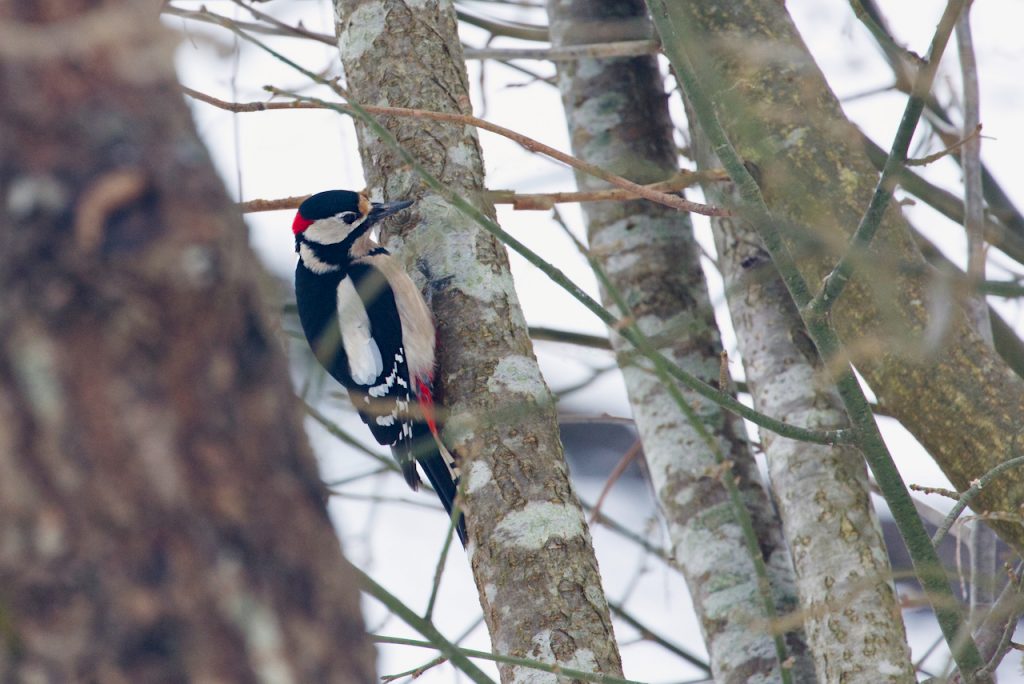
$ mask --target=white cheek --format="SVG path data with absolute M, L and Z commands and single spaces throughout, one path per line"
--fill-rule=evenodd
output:
M 304 231 L 304 235 L 307 240 L 324 245 L 336 244 L 342 242 L 355 229 L 362 223 L 363 218 L 352 224 L 348 224 L 337 218 L 330 218 L 317 220 Z

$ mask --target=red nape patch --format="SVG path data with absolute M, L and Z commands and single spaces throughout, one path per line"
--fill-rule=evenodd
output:
M 297 212 L 294 219 L 292 228 L 293 234 L 297 235 L 301 233 L 314 222 L 311 220 L 307 219 Z
M 417 395 L 424 418 L 432 434 L 439 439 L 439 435 L 433 410 L 433 400 L 431 390 L 429 386 L 421 380 L 417 380 Z

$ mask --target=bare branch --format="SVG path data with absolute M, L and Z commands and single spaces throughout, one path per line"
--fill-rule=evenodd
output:
M 637 184 L 517 132 L 470 115 L 403 108 L 362 105 L 363 110 L 378 116 L 397 116 L 446 122 L 473 126 L 500 135 L 516 142 L 531 152 L 542 154 L 588 174 L 599 178 L 625 191 L 623 195 L 607 198 L 620 200 L 625 197 L 647 199 L 679 210 L 710 216 L 731 216 L 730 210 L 690 201 L 668 192 Z M 323 108 L 349 112 L 350 108 L 346 104 L 325 102 L 267 85 L 266 90 L 272 94 L 294 98 L 294 102 L 284 103 L 230 103 L 188 88 L 183 89 L 185 93 L 210 104 L 233 112 L 248 112 L 295 108 Z M 290 207 L 276 205 L 263 211 Z M 587 201 L 580 199 L 566 199 L 560 201 Z

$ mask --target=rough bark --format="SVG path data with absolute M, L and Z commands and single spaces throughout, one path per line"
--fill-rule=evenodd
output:
M 498 241 L 436 195 L 426 194 L 414 171 L 371 132 L 359 126 L 360 146 L 371 191 L 386 198 L 418 198 L 403 224 L 387 243 L 400 254 L 413 255 L 431 298 L 438 329 L 440 390 L 450 415 L 444 437 L 461 459 L 471 562 L 495 651 L 596 672 L 620 673 L 621 666 L 598 569 L 580 504 L 569 482 L 558 433 L 553 399 L 539 372 L 511 278 L 505 249 Z M 350 92 L 359 103 L 470 113 L 468 86 L 452 5 L 446 0 L 337 0 L 340 46 Z M 474 128 L 396 118 L 383 121 L 403 146 L 436 177 L 493 217 L 493 207 L 480 201 L 484 171 Z M 500 669 L 503 681 L 556 682 L 558 676 L 504 664 Z
M 0 680 L 41 682 L 330 681 L 364 684 L 375 679 L 373 650 L 364 633 L 355 585 L 328 518 L 314 460 L 307 447 L 278 342 L 263 313 L 243 225 L 227 198 L 192 127 L 171 68 L 172 44 L 151 7 L 139 2 L 0 2 L 4 30 L 25 40 L 18 50 L 0 48 L 0 452 Z
M 830 272 L 863 214 L 878 176 L 866 157 L 857 134 L 801 40 L 783 4 L 770 0 L 734 0 L 725 4 L 688 0 L 665 5 L 674 25 L 686 34 L 689 54 L 717 108 L 719 117 L 736 149 L 757 169 L 763 194 L 775 218 L 792 227 L 785 235 L 807 282 L 816 285 Z M 942 299 L 942 290 L 918 251 L 898 207 L 891 203 L 868 255 L 858 261 L 857 273 L 833 311 L 832 319 L 852 359 L 884 406 L 919 439 L 958 489 L 966 490 L 972 481 L 1012 455 L 1024 408 L 1024 380 L 1014 374 L 974 330 L 960 305 Z M 978 508 L 1003 517 L 992 522 L 998 533 L 1019 551 L 1024 550 L 1024 527 L 1020 523 L 1020 503 L 1024 498 L 1024 471 L 1014 470 L 983 490 Z
M 714 455 L 653 372 L 625 354 L 630 344 L 613 336 L 655 491 L 668 524 L 676 561 L 683 572 L 700 621 L 716 682 L 745 682 L 753 678 L 778 679 L 779 673 L 771 634 L 750 625 L 762 611 L 756 572 L 734 511 L 716 470 Z M 722 348 L 688 215 L 646 201 L 583 204 L 591 250 L 612 284 L 630 305 L 639 325 L 667 357 L 706 382 L 717 383 Z M 583 60 L 558 63 L 559 80 L 574 152 L 578 157 L 642 184 L 666 180 L 678 170 L 672 126 L 659 68 L 654 57 Z M 685 395 L 729 459 L 755 525 L 782 615 L 796 609 L 795 577 L 779 521 L 768 501 L 739 423 L 711 402 L 687 391 Z M 552 45 L 561 46 L 647 38 L 652 30 L 642 1 L 548 0 Z M 788 634 L 798 681 L 813 680 L 813 671 L 801 633 Z M 585 190 L 607 187 L 603 182 L 579 173 L 576 183 Z M 604 304 L 614 309 L 613 299 L 605 291 Z
M 769 469 L 773 492 L 796 567 L 804 627 L 820 681 L 853 684 L 914 682 L 914 670 L 892 581 L 892 571 L 869 494 L 867 471 L 860 452 L 850 447 L 827 447 L 788 440 L 763 430 L 761 438 Z M 725 290 L 748 385 L 757 410 L 794 424 L 824 430 L 848 427 L 841 400 L 827 377 L 789 295 L 753 228 L 736 218 L 714 218 L 712 224 Z M 700 169 L 720 167 L 691 115 L 691 142 Z M 732 184 L 710 183 L 704 186 L 705 196 L 714 204 L 734 204 Z

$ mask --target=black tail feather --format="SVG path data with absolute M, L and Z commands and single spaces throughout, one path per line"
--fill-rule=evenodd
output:
M 451 515 L 457 494 L 458 486 L 458 478 L 449 467 L 432 435 L 428 426 L 424 423 L 414 422 L 412 426 L 412 452 L 444 507 L 446 512 Z M 456 531 L 463 546 L 467 545 L 467 533 L 464 518 L 460 511 L 457 523 Z

